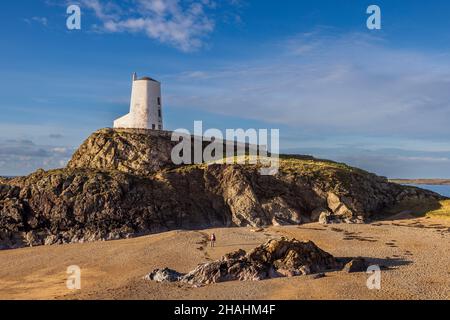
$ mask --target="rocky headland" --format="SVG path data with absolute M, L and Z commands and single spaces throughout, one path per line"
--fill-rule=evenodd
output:
M 90 136 L 75 153 L 66 168 L 47 171 L 40 170 L 28 176 L 9 179 L 0 178 L 0 247 L 5 248 L 117 239 L 176 229 L 195 229 L 212 227 L 245 226 L 257 227 L 270 225 L 299 224 L 319 221 L 323 223 L 363 223 L 377 218 L 399 204 L 414 201 L 438 202 L 444 198 L 435 193 L 417 188 L 391 183 L 385 178 L 341 163 L 318 159 L 308 156 L 282 155 L 278 175 L 270 176 L 260 175 L 258 165 L 228 165 L 224 164 L 174 165 L 171 160 L 171 151 L 176 142 L 171 141 L 170 132 L 143 130 L 101 129 Z
M 407 184 L 426 185 L 450 185 L 450 179 L 391 179 L 388 181 L 401 184 Z

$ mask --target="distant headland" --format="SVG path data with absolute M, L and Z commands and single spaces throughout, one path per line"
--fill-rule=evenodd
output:
M 450 185 L 450 179 L 389 179 L 390 182 L 394 183 L 403 184 L 422 185 Z

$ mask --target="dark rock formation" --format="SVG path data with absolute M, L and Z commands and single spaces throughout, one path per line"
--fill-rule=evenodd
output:
M 144 277 L 145 280 L 149 280 L 159 282 L 174 282 L 181 281 L 183 274 L 179 273 L 178 272 L 168 268 L 164 268 L 166 269 L 157 269 L 152 272 Z
M 175 166 L 170 161 L 171 148 L 175 143 L 171 141 L 169 133 L 155 131 L 102 129 L 91 136 L 74 155 L 67 168 L 45 172 L 40 170 L 26 177 L 0 180 L 0 247 L 9 248 L 21 246 L 118 239 L 135 235 L 184 228 L 199 228 L 229 226 L 247 226 L 258 227 L 275 224 L 297 224 L 319 220 L 323 223 L 345 222 L 350 223 L 361 223 L 401 201 L 413 199 L 437 200 L 443 198 L 434 193 L 416 188 L 389 183 L 386 179 L 343 164 L 301 156 L 282 156 L 279 173 L 274 176 L 261 176 L 257 165 L 189 165 Z
M 168 269 L 162 272 L 158 269 L 149 274 L 145 279 L 154 280 L 159 282 L 166 281 L 178 281 L 188 283 L 194 285 L 201 285 L 236 280 L 245 281 L 250 280 L 254 281 L 280 277 L 286 277 L 311 274 L 329 270 L 334 270 L 340 268 L 341 264 L 331 255 L 317 247 L 313 242 L 309 241 L 302 242 L 294 240 L 282 239 L 273 239 L 247 253 L 243 249 L 226 255 L 219 260 L 202 264 L 187 274 L 181 275 L 175 271 Z
M 352 259 L 347 263 L 345 265 L 343 270 L 346 272 L 350 273 L 359 272 L 365 272 L 369 266 L 369 265 L 365 259 L 361 257 L 357 257 L 357 258 Z

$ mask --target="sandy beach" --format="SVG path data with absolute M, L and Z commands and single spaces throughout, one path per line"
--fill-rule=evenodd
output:
M 296 226 L 271 227 L 259 232 L 253 232 L 247 228 L 236 228 L 190 231 L 175 231 L 129 239 L 115 241 L 28 248 L 0 252 L 0 299 L 7 299 L 450 299 L 450 275 L 450 221 L 433 218 L 421 218 L 386 221 L 363 225 L 355 224 L 351 225 L 345 224 L 327 225 L 311 224 Z M 240 248 L 250 250 L 268 239 L 282 236 L 315 241 L 318 246 L 337 257 L 352 257 L 361 256 L 382 267 L 381 290 L 370 290 L 366 287 L 367 273 L 346 273 L 342 271 L 328 272 L 324 278 L 316 279 L 311 276 L 273 279 L 255 282 L 225 282 L 197 288 L 175 283 L 157 283 L 143 280 L 144 276 L 155 268 L 169 267 L 181 272 L 188 272 L 200 263 L 220 258 L 223 254 Z M 66 288 L 67 268 L 71 265 L 78 265 L 81 269 L 81 290 L 71 291 Z M 216 248 L 209 248 L 206 241 L 209 232 L 216 232 L 218 242 Z

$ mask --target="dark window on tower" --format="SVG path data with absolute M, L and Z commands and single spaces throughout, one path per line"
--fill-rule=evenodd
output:
M 152 129 L 155 130 L 155 124 L 152 124 Z
M 157 101 L 158 105 L 161 106 L 161 98 L 159 97 L 158 96 Z
M 159 118 L 163 117 L 162 116 L 161 109 L 159 109 L 158 112 Z

